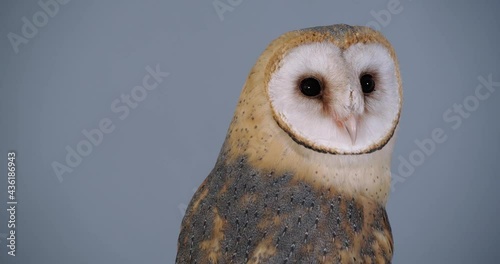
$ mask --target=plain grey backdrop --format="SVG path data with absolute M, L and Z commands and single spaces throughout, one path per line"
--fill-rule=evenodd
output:
M 500 82 L 500 5 L 498 1 L 464 1 L 385 0 L 303 1 L 252 1 L 248 0 L 192 1 L 62 1 L 46 10 L 36 1 L 5 0 L 0 7 L 0 158 L 0 263 L 174 263 L 176 243 L 183 211 L 196 188 L 211 170 L 217 157 L 243 84 L 251 67 L 270 41 L 286 31 L 307 27 L 340 23 L 378 27 L 392 43 L 398 55 L 404 83 L 405 102 L 391 170 L 398 177 L 387 205 L 395 242 L 394 263 L 496 263 L 500 257 L 500 202 L 500 84 L 484 88 L 480 79 Z M 16 257 L 7 255 L 7 151 L 17 152 Z M 89 150 L 83 130 L 92 131 L 108 119 L 115 129 Z M 139 88 L 148 72 L 148 67 L 169 73 L 156 88 L 143 94 Z M 447 140 L 432 147 L 428 140 L 435 129 L 442 129 Z M 69 163 L 65 161 L 69 149 L 78 148 L 87 156 Z M 120 100 L 133 92 L 143 100 L 132 108 Z M 53 164 L 70 165 L 60 176 L 54 171 Z M 417 145 L 416 141 L 427 142 L 425 154 Z M 465 103 L 467 108 L 460 113 L 458 108 Z M 478 87 L 481 99 L 475 94 Z

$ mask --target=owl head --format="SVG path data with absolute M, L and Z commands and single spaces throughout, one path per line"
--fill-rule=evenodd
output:
M 394 135 L 397 128 L 402 106 L 402 84 L 396 56 L 391 44 L 378 31 L 362 26 L 335 25 L 294 31 L 284 34 L 272 42 L 260 57 L 250 74 L 245 85 L 226 141 L 230 156 L 244 156 L 259 166 L 269 169 L 280 168 L 284 171 L 296 171 L 303 175 L 324 174 L 322 178 L 328 181 L 332 180 L 362 189 L 381 189 L 379 185 L 384 185 L 384 194 L 390 178 L 390 161 Z M 357 175 L 363 173 L 375 175 L 389 174 L 371 187 L 355 182 L 372 182 L 371 178 Z
M 298 45 L 291 45 L 275 54 L 276 58 L 268 66 L 270 70 L 266 84 L 266 94 L 269 98 L 274 119 L 285 132 L 296 142 L 313 150 L 334 154 L 349 155 L 371 153 L 384 147 L 392 137 L 398 123 L 402 99 L 402 89 L 395 54 L 389 43 L 380 33 L 365 27 L 351 27 L 344 24 L 328 28 L 315 28 L 303 30 L 302 34 L 308 35 L 308 41 L 298 40 Z

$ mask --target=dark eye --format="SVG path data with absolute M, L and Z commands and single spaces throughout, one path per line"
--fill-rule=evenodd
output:
M 315 97 L 321 94 L 322 90 L 322 87 L 320 81 L 314 78 L 311 77 L 303 79 L 300 83 L 300 91 L 306 96 L 311 97 Z
M 362 89 L 362 91 L 366 94 L 368 94 L 374 91 L 375 89 L 375 82 L 372 75 L 368 74 L 365 74 L 360 77 L 360 82 Z

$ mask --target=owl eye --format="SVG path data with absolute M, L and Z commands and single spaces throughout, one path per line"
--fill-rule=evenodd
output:
M 322 90 L 322 86 L 319 80 L 316 79 L 312 77 L 309 77 L 302 80 L 299 87 L 301 92 L 306 96 L 311 97 L 315 97 L 321 94 Z
M 368 94 L 374 91 L 375 89 L 375 82 L 372 75 L 368 74 L 365 74 L 360 77 L 360 82 L 363 93 Z

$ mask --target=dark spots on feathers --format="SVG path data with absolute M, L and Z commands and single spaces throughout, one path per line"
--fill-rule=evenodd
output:
M 390 228 L 384 207 L 373 208 L 364 206 L 355 198 L 338 193 L 331 189 L 317 189 L 303 182 L 292 180 L 294 175 L 286 173 L 278 176 L 273 170 L 264 174 L 248 166 L 245 159 L 241 158 L 236 163 L 229 166 L 223 166 L 224 162 L 219 162 L 207 179 L 203 188 L 208 188 L 208 194 L 199 204 L 196 211 L 190 211 L 193 202 L 191 202 L 184 219 L 179 241 L 179 249 L 177 257 L 177 263 L 207 262 L 210 251 L 200 249 L 200 244 L 213 238 L 215 214 L 212 209 L 216 209 L 220 217 L 224 219 L 223 238 L 220 242 L 218 256 L 219 263 L 245 263 L 249 261 L 261 244 L 268 240 L 275 253 L 260 261 L 266 263 L 315 263 L 323 261 L 333 263 L 341 259 L 340 252 L 345 250 L 349 254 L 356 252 L 349 258 L 356 257 L 360 261 L 367 259 L 375 262 L 376 257 L 381 251 L 374 251 L 373 247 L 377 241 L 372 231 L 376 230 L 390 235 Z M 391 253 L 386 249 L 384 259 L 390 259 Z M 369 210 L 369 218 L 365 219 L 365 210 Z M 220 192 L 226 183 L 228 191 Z M 193 200 L 200 196 L 198 191 Z

